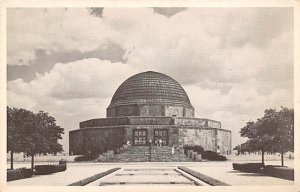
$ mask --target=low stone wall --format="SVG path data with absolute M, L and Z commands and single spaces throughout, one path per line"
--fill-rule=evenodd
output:
M 285 167 L 273 166 L 265 166 L 263 170 L 263 173 L 266 175 L 278 178 L 287 179 L 285 180 L 290 180 L 294 181 L 294 169 L 289 168 Z
M 11 170 L 7 170 L 7 181 L 11 181 L 21 179 L 28 178 L 33 176 L 33 171 L 31 169 L 21 168 L 22 169 Z

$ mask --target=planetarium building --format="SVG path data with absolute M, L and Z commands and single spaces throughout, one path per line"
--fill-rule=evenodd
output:
M 148 71 L 133 76 L 124 81 L 118 88 L 113 96 L 110 104 L 107 109 L 107 118 L 92 119 L 80 122 L 78 130 L 70 131 L 69 135 L 70 155 L 81 155 L 89 153 L 100 154 L 106 151 L 118 148 L 129 142 L 133 146 L 144 146 L 152 144 L 155 145 L 160 141 L 162 145 L 180 147 L 187 145 L 200 145 L 206 150 L 217 151 L 223 154 L 231 154 L 231 131 L 227 130 L 221 128 L 221 122 L 208 119 L 194 117 L 194 109 L 191 104 L 188 96 L 180 84 L 172 78 L 164 74 L 156 72 Z

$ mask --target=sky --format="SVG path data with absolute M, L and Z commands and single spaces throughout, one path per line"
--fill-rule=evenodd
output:
M 57 124 L 66 129 L 62 142 L 65 151 L 68 152 L 68 132 L 79 128 L 79 122 L 94 118 L 105 118 L 106 110 L 114 93 L 120 84 L 132 75 L 149 70 L 163 73 L 177 80 L 184 87 L 195 109 L 195 117 L 213 119 L 221 122 L 224 129 L 231 130 L 233 147 L 246 140 L 239 136 L 239 130 L 249 121 L 253 121 L 263 116 L 265 109 L 270 108 L 280 109 L 281 106 L 293 108 L 294 80 L 293 41 L 293 8 L 287 8 L 98 8 L 90 9 L 84 8 L 8 8 L 7 13 L 7 98 L 8 106 L 28 109 L 37 112 L 41 110 L 47 112 L 57 120 Z

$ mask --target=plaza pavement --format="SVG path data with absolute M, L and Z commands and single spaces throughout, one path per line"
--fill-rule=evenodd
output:
M 233 185 L 293 185 L 295 182 L 287 180 L 251 173 L 243 173 L 232 169 L 232 161 L 220 162 L 214 162 L 151 162 L 129 163 L 68 163 L 66 171 L 52 174 L 50 175 L 45 175 L 33 176 L 32 178 L 24 179 L 8 182 L 7 183 L 8 186 L 65 186 L 77 181 L 107 170 L 115 167 L 128 168 L 175 168 L 179 166 L 184 166 L 229 184 Z M 30 167 L 30 163 L 16 163 L 14 167 Z M 284 163 L 290 167 L 293 167 L 293 160 L 286 160 Z M 266 164 L 280 164 L 280 161 L 266 161 Z M 46 164 L 44 163 L 38 163 L 36 164 Z

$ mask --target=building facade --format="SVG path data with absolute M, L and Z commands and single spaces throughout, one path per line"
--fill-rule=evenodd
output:
M 69 135 L 70 155 L 81 155 L 89 153 L 101 154 L 107 150 L 118 148 L 129 142 L 134 146 L 145 146 L 151 144 L 155 145 L 161 140 L 163 145 L 181 147 L 185 145 L 201 145 L 205 150 L 218 151 L 223 154 L 231 154 L 231 131 L 227 130 L 221 128 L 221 123 L 213 120 L 194 117 L 194 109 L 186 93 L 180 84 L 169 76 L 155 72 L 149 71 L 143 73 L 137 74 L 129 78 L 120 85 L 113 96 L 110 104 L 107 109 L 107 117 L 80 122 L 78 130 L 70 131 Z

